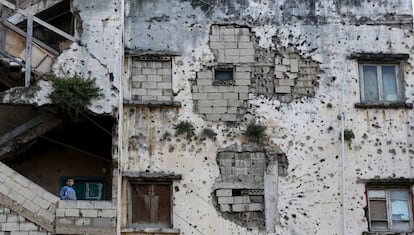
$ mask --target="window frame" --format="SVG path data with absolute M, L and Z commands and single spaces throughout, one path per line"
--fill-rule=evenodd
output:
M 402 69 L 403 67 L 403 61 L 359 61 L 359 72 L 360 94 L 360 99 L 362 104 L 387 104 L 400 103 L 405 102 L 405 95 L 404 82 Z M 395 67 L 396 90 L 397 96 L 397 100 L 393 101 L 386 101 L 384 98 L 383 80 L 382 71 L 383 66 L 389 66 L 392 65 Z M 372 101 L 366 101 L 365 91 L 364 76 L 364 66 L 375 66 L 377 74 L 377 87 L 376 87 L 378 94 L 378 100 Z
M 213 82 L 212 84 L 217 86 L 222 85 L 234 85 L 235 83 L 235 68 L 234 64 L 221 64 L 214 67 L 213 68 L 213 76 L 212 78 Z M 222 71 L 230 72 L 232 72 L 232 79 L 230 80 L 217 80 L 216 77 L 217 73 Z
M 413 209 L 412 194 L 412 190 L 410 186 L 404 185 L 387 186 L 375 185 L 369 185 L 366 189 L 367 209 L 367 213 L 369 230 L 373 232 L 409 232 L 413 231 L 414 226 L 413 221 Z M 406 191 L 407 195 L 408 210 L 409 216 L 408 222 L 409 224 L 409 230 L 398 230 L 393 228 L 393 224 L 391 202 L 391 190 L 402 190 Z M 386 206 L 387 228 L 386 230 L 374 229 L 372 225 L 371 203 L 370 202 L 376 200 L 374 201 L 385 200 Z M 385 194 L 385 198 L 378 197 L 374 197 L 370 198 L 369 193 L 370 190 L 383 190 Z M 382 221 L 381 219 L 376 221 Z
M 173 180 L 151 179 L 129 178 L 127 187 L 126 192 L 126 222 L 128 227 L 131 228 L 143 229 L 148 228 L 172 228 L 173 226 Z M 146 224 L 134 223 L 132 220 L 132 212 L 133 208 L 132 204 L 132 184 L 143 184 L 141 185 L 147 184 L 154 185 L 156 184 L 169 185 L 169 206 L 170 204 L 169 222 L 168 226 L 163 226 L 158 224 L 152 223 Z

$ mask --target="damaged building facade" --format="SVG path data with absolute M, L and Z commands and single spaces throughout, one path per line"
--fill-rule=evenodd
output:
M 378 1 L 296 0 L 238 0 L 232 1 L 198 0 L 167 1 L 163 0 L 94 1 L 68 0 L 0 1 L 1 10 L 0 33 L 0 145 L 0 234 L 120 234 L 124 235 L 193 234 L 376 234 L 414 234 L 413 194 L 414 186 L 414 128 L 412 124 L 414 91 L 414 41 L 412 4 L 410 0 Z M 59 79 L 82 78 L 94 82 L 99 92 L 81 107 L 70 105 L 71 115 L 63 115 L 53 97 Z M 78 201 L 58 200 L 58 191 L 68 176 L 74 176 Z

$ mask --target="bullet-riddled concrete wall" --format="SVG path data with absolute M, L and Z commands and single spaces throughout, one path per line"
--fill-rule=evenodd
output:
M 181 103 L 181 107 L 150 107 L 124 105 L 123 166 L 124 171 L 182 174 L 182 179 L 173 182 L 173 227 L 180 229 L 182 233 L 223 234 L 341 234 L 342 222 L 341 192 L 345 187 L 345 234 L 361 234 L 369 229 L 364 209 L 366 205 L 365 186 L 359 179 L 414 177 L 412 154 L 412 109 L 355 108 L 354 104 L 360 102 L 358 61 L 349 57 L 353 53 L 368 53 L 409 54 L 408 64 L 403 68 L 406 102 L 411 104 L 414 81 L 412 52 L 413 44 L 411 1 L 313 1 L 193 1 L 131 1 L 126 4 L 125 43 L 128 54 L 137 55 L 157 53 L 172 56 L 172 80 L 173 100 Z M 249 140 L 242 134 L 251 118 L 265 124 L 267 136 L 261 144 L 279 149 L 286 157 L 287 174 L 279 175 L 277 182 L 272 184 L 264 179 L 264 187 L 275 186 L 278 197 L 269 199 L 277 215 L 265 221 L 274 228 L 268 228 L 268 233 L 255 226 L 248 227 L 239 222 L 221 216 L 215 195 L 215 185 L 222 175 L 217 159 L 222 151 L 232 146 L 234 153 L 243 152 L 243 147 Z M 221 61 L 212 42 L 213 25 L 249 29 L 255 60 L 244 62 L 256 75 L 251 77 L 246 100 L 238 99 L 246 112 L 232 121 L 206 119 L 198 107 L 201 95 L 194 89 L 204 82 L 200 75 L 204 75 Z M 345 186 L 341 182 L 342 163 L 339 113 L 342 104 L 344 108 L 345 128 L 353 131 L 355 138 L 345 144 Z M 175 136 L 175 126 L 181 121 L 192 121 L 195 135 L 189 141 L 183 136 Z M 298 66 L 298 72 L 282 59 L 302 60 L 312 68 L 307 72 Z M 259 85 L 262 80 L 274 86 L 286 86 L 292 93 L 279 93 L 265 84 Z M 237 67 L 244 63 L 240 60 L 231 62 Z M 305 79 L 300 83 L 300 73 Z

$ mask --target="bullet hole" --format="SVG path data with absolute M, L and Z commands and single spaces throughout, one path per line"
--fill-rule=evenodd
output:
M 179 192 L 180 190 L 178 186 L 175 186 L 174 188 L 175 192 Z

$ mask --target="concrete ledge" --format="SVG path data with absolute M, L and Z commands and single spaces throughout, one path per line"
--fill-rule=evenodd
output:
M 180 234 L 180 229 L 176 228 L 122 228 L 121 231 L 123 233 L 142 234 Z
M 56 229 L 56 234 L 88 234 L 93 235 L 91 234 L 102 235 L 111 235 L 116 234 L 116 231 L 115 226 L 111 227 L 96 227 L 86 226 L 82 226 L 76 227 L 78 226 L 69 225 L 71 226 L 57 226 Z
M 167 106 L 177 107 L 181 107 L 181 102 L 173 101 L 144 101 L 128 100 L 124 100 L 124 104 L 127 105 L 133 105 L 148 106 L 152 107 Z

